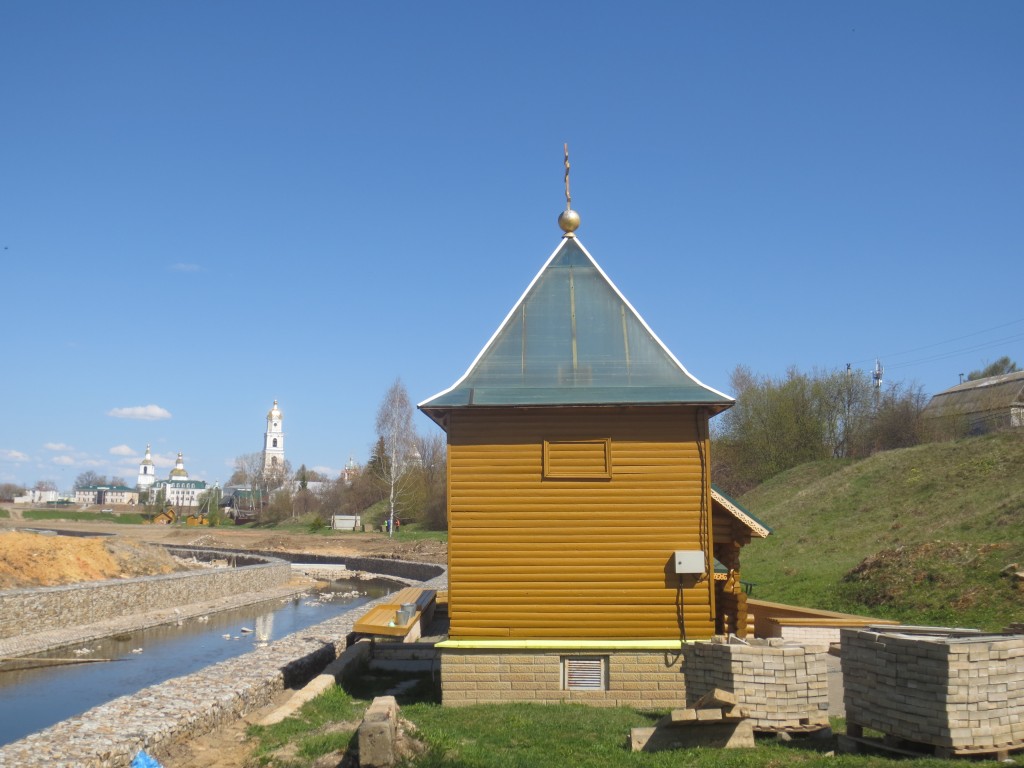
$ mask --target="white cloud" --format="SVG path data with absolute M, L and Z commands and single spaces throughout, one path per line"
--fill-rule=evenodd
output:
M 340 474 L 340 470 L 331 467 L 320 465 L 315 465 L 312 469 L 328 478 L 337 478 Z
M 49 443 L 44 443 L 43 447 L 47 450 L 54 451 L 66 451 L 73 450 L 72 447 L 66 444 L 57 442 L 58 443 L 51 442 L 47 442 Z
M 125 457 L 132 457 L 136 456 L 136 452 L 128 445 L 122 444 L 113 447 L 109 449 L 109 453 L 113 455 Z
M 92 458 L 85 454 L 74 455 L 62 454 L 51 459 L 51 463 L 62 466 L 67 466 L 97 468 L 106 467 L 108 462 Z
M 170 455 L 152 454 L 152 460 L 155 466 L 160 467 L 171 467 L 175 466 L 177 458 L 176 454 Z
M 171 418 L 171 413 L 158 405 L 151 404 L 144 406 L 137 406 L 117 408 L 108 411 L 107 415 L 117 418 L 144 420 L 158 420 Z
M 0 458 L 9 461 L 21 462 L 30 460 L 28 456 L 20 451 L 7 449 L 0 449 Z
M 202 269 L 199 265 L 190 263 L 182 263 L 175 263 L 170 266 L 171 271 L 191 273 L 201 271 Z

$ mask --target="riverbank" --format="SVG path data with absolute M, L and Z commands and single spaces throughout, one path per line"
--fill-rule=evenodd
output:
M 447 543 L 434 538 L 427 538 L 403 531 L 391 537 L 379 532 L 360 533 L 323 530 L 313 533 L 277 528 L 255 528 L 244 526 L 193 527 L 181 525 L 130 525 L 113 523 L 58 520 L 37 521 L 11 518 L 0 520 L 0 529 L 58 529 L 81 535 L 112 535 L 150 543 L 283 553 L 304 553 L 338 557 L 364 557 L 401 560 L 442 565 L 447 563 Z
M 127 765 L 140 748 L 157 755 L 179 752 L 182 745 L 223 727 L 239 727 L 243 717 L 275 702 L 287 689 L 301 685 L 341 654 L 360 610 L 308 628 L 239 657 L 120 698 L 1 748 L 0 765 L 103 768 Z M 282 553 L 315 549 L 320 568 L 330 561 L 344 562 L 346 557 L 323 554 L 341 550 L 357 558 L 361 568 L 404 580 L 429 578 L 440 570 L 437 566 L 418 565 L 399 558 L 394 551 L 375 561 L 365 556 L 387 538 L 371 534 L 353 534 L 332 542 L 332 537 L 270 536 L 264 531 L 216 531 L 216 535 L 194 529 L 161 529 L 155 526 L 132 526 L 127 533 L 158 543 L 184 543 L 230 549 L 248 549 L 254 546 Z M 11 656 L 83 642 L 92 637 L 108 636 L 230 608 L 246 601 L 260 601 L 295 594 L 307 581 L 274 590 L 255 593 L 143 613 L 89 625 L 58 629 L 35 638 L 25 635 L 5 641 Z M 59 523 L 48 528 L 73 528 L 83 533 L 126 533 L 124 525 Z M 447 584 L 443 574 L 429 582 L 439 589 Z M 404 553 L 422 543 L 412 541 L 396 548 Z M 312 537 L 319 546 L 304 546 L 302 540 Z M 443 547 L 443 542 L 428 542 L 430 548 Z
M 179 752 L 182 744 L 224 727 L 236 725 L 245 716 L 275 702 L 286 689 L 299 687 L 341 654 L 357 617 L 362 614 L 362 608 L 311 627 L 239 657 L 211 666 L 201 671 L 144 689 L 135 695 L 122 697 L 1 748 L 0 765 L 97 768 L 125 767 L 140 748 L 158 756 Z M 430 582 L 442 589 L 447 580 L 443 575 Z
M 303 593 L 314 586 L 317 581 L 298 572 L 288 585 L 258 592 L 226 596 L 218 599 L 183 605 L 179 607 L 148 611 L 89 624 L 72 626 L 0 639 L 0 658 L 10 658 L 31 655 L 61 648 L 86 644 L 94 640 L 143 630 L 266 601 L 287 599 Z

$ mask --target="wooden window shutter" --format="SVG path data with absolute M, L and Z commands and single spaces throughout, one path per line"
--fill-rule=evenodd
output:
M 544 477 L 563 479 L 611 479 L 611 440 L 606 438 L 590 440 L 566 440 L 544 441 L 543 450 Z

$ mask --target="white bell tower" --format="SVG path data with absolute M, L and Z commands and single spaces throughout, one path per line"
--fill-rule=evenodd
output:
M 137 488 L 140 490 L 145 490 L 151 487 L 156 481 L 155 468 L 151 455 L 151 449 L 149 444 L 147 444 L 145 456 L 139 466 L 139 470 L 137 478 Z
M 272 409 L 267 413 L 267 425 L 263 453 L 263 469 L 265 473 L 283 472 L 285 459 L 284 450 L 283 414 L 278 407 L 278 401 L 274 400 Z

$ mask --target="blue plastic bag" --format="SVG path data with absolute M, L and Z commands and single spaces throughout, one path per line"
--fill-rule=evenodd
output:
M 130 765 L 130 768 L 163 768 L 158 761 L 143 750 L 140 750 L 133 759 Z

